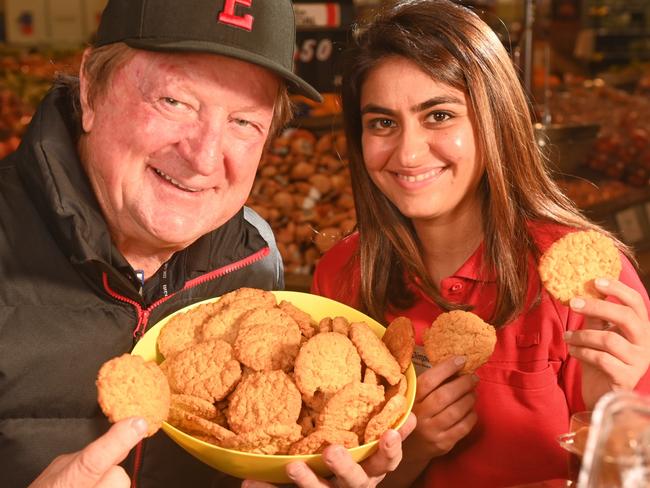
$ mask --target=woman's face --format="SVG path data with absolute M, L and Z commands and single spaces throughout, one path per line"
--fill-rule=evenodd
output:
M 362 147 L 365 165 L 372 180 L 402 214 L 416 223 L 420 220 L 450 221 L 469 209 L 476 209 L 479 198 L 477 189 L 483 170 L 478 158 L 472 117 L 465 93 L 435 80 L 411 61 L 400 57 L 391 57 L 383 61 L 370 71 L 361 89 Z

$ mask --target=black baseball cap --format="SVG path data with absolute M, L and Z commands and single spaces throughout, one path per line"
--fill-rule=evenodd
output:
M 295 45 L 295 24 L 292 0 L 109 0 L 102 14 L 95 42 L 96 47 L 117 42 L 123 42 L 132 47 L 146 50 L 180 52 L 204 52 L 232 57 L 264 67 L 277 74 L 287 81 L 290 92 L 298 93 L 316 101 L 323 100 L 318 91 L 305 81 L 293 73 L 293 61 Z

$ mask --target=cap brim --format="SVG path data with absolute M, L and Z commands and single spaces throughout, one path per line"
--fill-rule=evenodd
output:
M 191 40 L 172 40 L 139 38 L 141 39 L 124 39 L 123 42 L 132 47 L 141 49 L 168 52 L 197 52 L 218 54 L 246 61 L 268 69 L 281 77 L 288 82 L 288 88 L 290 92 L 302 95 L 316 102 L 322 102 L 322 97 L 318 91 L 305 81 L 279 64 L 275 63 L 264 57 L 243 49 L 228 45 L 205 41 Z

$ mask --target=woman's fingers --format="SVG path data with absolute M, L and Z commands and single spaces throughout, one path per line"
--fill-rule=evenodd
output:
M 433 455 L 436 456 L 449 452 L 456 444 L 460 440 L 466 436 L 473 428 L 476 424 L 478 418 L 474 410 L 471 409 L 460 416 L 458 421 L 451 425 L 440 426 L 434 418 L 427 421 L 421 422 L 426 431 L 424 435 L 425 440 L 432 450 Z
M 573 310 L 585 316 L 585 329 L 573 332 L 579 337 L 583 332 L 590 330 L 602 331 L 604 329 L 618 332 L 629 341 L 634 344 L 642 344 L 648 341 L 650 334 L 650 324 L 646 315 L 638 315 L 636 311 L 631 307 L 623 304 L 619 304 L 597 299 L 587 299 L 580 297 L 571 300 L 570 305 Z
M 274 488 L 276 485 L 264 482 L 252 480 L 246 480 L 241 484 L 242 488 Z
M 364 461 L 361 465 L 354 461 L 350 454 L 344 447 L 336 445 L 327 446 L 322 455 L 324 462 L 332 473 L 335 481 L 325 480 L 319 477 L 303 462 L 294 462 L 287 465 L 286 470 L 287 474 L 297 486 L 304 488 L 323 488 L 333 486 L 351 488 L 365 488 L 374 486 L 389 472 L 395 469 L 401 460 L 402 456 L 402 441 L 414 430 L 416 423 L 416 418 L 411 412 L 399 430 L 389 429 L 380 438 L 377 451 Z M 245 480 L 242 485 L 245 488 L 270 488 L 274 486 L 268 483 L 250 480 Z
M 630 365 L 612 354 L 608 352 L 586 347 L 570 346 L 569 351 L 572 356 L 578 360 L 594 367 L 603 372 L 613 380 L 620 378 L 625 375 L 625 371 Z
M 473 375 L 463 375 L 447 382 L 430 392 L 428 396 L 414 406 L 414 412 L 418 418 L 429 418 L 438 415 L 461 398 L 474 390 L 478 378 Z
M 602 362 L 600 353 L 611 355 L 622 364 L 630 364 L 636 355 L 636 351 L 637 347 L 632 343 L 613 330 L 582 330 L 578 331 L 565 333 L 565 341 L 569 346 L 569 353 L 578 359 L 584 360 L 595 365 Z M 614 363 L 608 361 L 609 365 Z
M 437 364 L 418 376 L 415 401 L 419 403 L 428 395 L 437 388 L 444 382 L 452 376 L 461 370 L 467 359 L 462 356 L 457 356 L 448 359 Z
M 287 475 L 292 479 L 293 483 L 302 488 L 324 488 L 329 486 L 327 482 L 321 479 L 303 462 L 297 461 L 289 464 L 286 468 Z
M 406 439 L 414 430 L 417 424 L 417 418 L 413 413 L 409 413 L 409 415 L 402 426 L 397 430 L 400 436 L 402 441 Z
M 604 278 L 599 278 L 593 281 L 595 286 L 601 293 L 607 296 L 611 296 L 616 298 L 623 304 L 628 306 L 634 311 L 637 316 L 647 319 L 648 313 L 643 298 L 639 292 L 617 280 L 612 280 Z
M 380 438 L 377 452 L 375 453 L 362 463 L 363 469 L 369 477 L 382 477 L 387 473 L 396 469 L 402 458 L 402 441 L 403 439 L 398 431 L 392 429 L 385 432 Z M 411 424 L 415 427 L 415 421 Z
M 473 411 L 476 399 L 474 393 L 469 392 L 458 399 L 434 416 L 426 419 L 420 418 L 418 421 L 424 425 L 428 429 L 432 431 L 443 431 L 452 429 L 457 424 L 463 420 L 469 413 Z
M 323 452 L 323 460 L 336 479 L 335 486 L 342 488 L 365 488 L 369 486 L 369 477 L 362 467 L 353 460 L 349 453 L 344 447 L 337 445 L 333 445 L 327 447 Z M 398 434 L 396 442 L 398 448 L 401 452 L 399 436 Z

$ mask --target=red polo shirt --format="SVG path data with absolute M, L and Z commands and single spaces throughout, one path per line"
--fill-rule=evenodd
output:
M 567 431 L 570 413 L 585 409 L 582 399 L 579 362 L 569 356 L 563 337 L 564 331 L 580 329 L 584 318 L 558 302 L 543 289 L 540 302 L 534 302 L 540 287 L 536 265 L 531 257 L 529 264 L 528 304 L 525 313 L 497 331 L 497 345 L 489 361 L 477 371 L 478 377 L 476 411 L 479 419 L 472 432 L 444 456 L 432 460 L 426 472 L 426 486 L 445 487 L 503 487 L 557 478 L 567 478 L 568 457 L 555 440 L 558 435 Z M 339 243 L 321 258 L 314 275 L 312 291 L 353 306 L 358 305 L 359 269 L 347 267 L 348 260 L 358 249 L 358 234 L 353 234 Z M 497 290 L 493 277 L 479 276 L 482 260 L 482 245 L 458 271 L 441 282 L 441 293 L 449 301 L 474 305 L 473 312 L 487 321 L 494 307 Z M 417 292 L 417 301 L 411 309 L 386 315 L 386 324 L 397 315 L 408 316 L 414 323 L 417 344 L 422 344 L 422 333 L 443 310 L 422 293 Z M 571 229 L 551 224 L 531 224 L 530 229 L 542 251 Z M 647 293 L 631 263 L 622 255 L 623 268 L 619 280 L 641 293 L 649 311 L 650 303 Z M 646 373 L 636 389 L 650 394 L 650 373 Z

